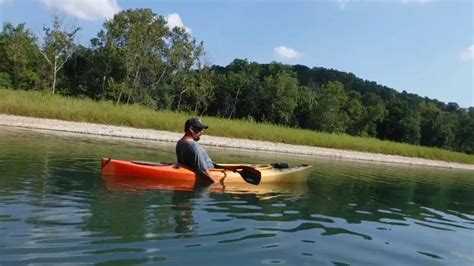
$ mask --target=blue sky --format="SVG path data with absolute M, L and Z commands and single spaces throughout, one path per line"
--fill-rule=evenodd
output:
M 292 0 L 220 0 L 131 1 L 115 0 L 0 0 L 0 22 L 24 23 L 41 37 L 43 25 L 50 26 L 52 10 L 57 10 L 67 15 L 66 24 L 82 27 L 78 40 L 86 46 L 102 27 L 105 18 L 111 18 L 115 12 L 130 8 L 150 8 L 157 14 L 166 17 L 170 26 L 183 26 L 199 41 L 203 41 L 210 63 L 225 66 L 236 58 L 246 59 L 260 63 L 276 61 L 288 64 L 301 64 L 310 67 L 325 67 L 353 73 L 359 77 L 402 91 L 409 92 L 446 102 L 456 102 L 463 107 L 474 106 L 474 0 L 394 0 L 386 1 L 364 0 Z

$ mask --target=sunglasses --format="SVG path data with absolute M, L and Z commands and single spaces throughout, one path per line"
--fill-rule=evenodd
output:
M 192 127 L 194 132 L 197 133 L 199 133 L 203 131 L 203 128 L 196 127 Z

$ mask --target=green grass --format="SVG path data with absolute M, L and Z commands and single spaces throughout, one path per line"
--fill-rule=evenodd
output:
M 157 111 L 138 105 L 117 105 L 107 101 L 97 101 L 60 96 L 44 92 L 24 91 L 17 91 L 0 89 L 0 113 L 43 118 L 51 118 L 72 121 L 87 122 L 163 130 L 177 132 L 182 132 L 184 122 L 191 114 L 167 111 Z M 321 133 L 309 130 L 295 129 L 269 124 L 264 124 L 247 121 L 222 119 L 213 117 L 204 117 L 203 120 L 211 127 L 205 132 L 209 135 L 257 140 L 331 148 L 414 157 L 463 163 L 474 164 L 474 156 L 435 148 L 431 148 L 380 140 L 373 138 L 357 137 L 341 134 L 333 134 Z

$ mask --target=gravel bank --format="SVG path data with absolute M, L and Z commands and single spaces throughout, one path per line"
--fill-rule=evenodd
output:
M 399 156 L 369 153 L 315 147 L 258 141 L 238 139 L 210 136 L 206 136 L 199 142 L 203 145 L 221 147 L 253 150 L 270 151 L 292 154 L 329 157 L 334 158 L 366 161 L 392 163 L 446 168 L 465 169 L 474 170 L 474 165 L 405 157 Z M 172 142 L 176 142 L 182 135 L 181 133 L 124 127 L 87 123 L 27 117 L 0 114 L 0 125 L 6 126 L 58 131 L 75 133 L 128 138 Z

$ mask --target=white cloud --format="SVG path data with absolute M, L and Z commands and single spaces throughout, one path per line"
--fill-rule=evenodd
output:
M 171 29 L 178 27 L 184 28 L 187 33 L 191 34 L 192 32 L 191 28 L 187 27 L 185 27 L 179 15 L 180 14 L 174 13 L 166 16 L 167 26 Z
M 463 51 L 462 56 L 462 60 L 465 61 L 473 61 L 474 59 L 474 44 L 473 44 L 465 50 Z
M 55 8 L 66 13 L 83 20 L 102 20 L 105 18 L 109 19 L 113 17 L 114 14 L 119 12 L 121 9 L 118 5 L 116 0 L 42 0 L 43 4 L 51 8 Z
M 302 53 L 301 53 L 296 50 L 295 49 L 284 46 L 274 47 L 274 51 L 278 58 L 282 60 L 290 60 L 295 59 L 301 57 Z

